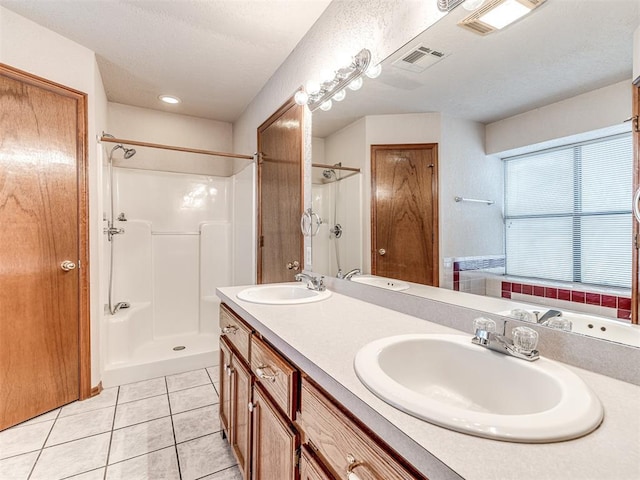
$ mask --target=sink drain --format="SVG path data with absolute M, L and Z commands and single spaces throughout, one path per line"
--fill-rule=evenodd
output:
M 173 350 L 176 351 L 180 351 L 185 349 L 187 347 L 183 346 L 177 346 L 173 347 Z

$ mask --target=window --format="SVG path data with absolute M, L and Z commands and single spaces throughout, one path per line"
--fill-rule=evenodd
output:
M 505 159 L 505 221 L 506 273 L 511 275 L 616 287 L 631 288 L 632 238 L 632 217 L 631 213 L 633 160 L 632 137 L 629 133 Z

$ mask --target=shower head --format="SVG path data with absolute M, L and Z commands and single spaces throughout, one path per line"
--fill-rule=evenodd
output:
M 116 149 L 122 149 L 124 152 L 124 159 L 128 159 L 134 156 L 136 152 L 136 150 L 132 148 L 130 149 L 125 147 L 121 144 L 117 144 L 119 145 L 114 146 L 111 152 L 111 156 Z
M 332 175 L 334 177 L 336 177 L 336 174 L 334 169 L 327 169 L 323 170 L 322 174 L 325 179 L 331 179 Z

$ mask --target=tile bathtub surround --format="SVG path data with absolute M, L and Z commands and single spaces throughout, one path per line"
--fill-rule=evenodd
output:
M 66 478 L 77 480 L 174 480 L 240 480 L 240 474 L 227 442 L 221 439 L 218 415 L 218 367 L 214 366 L 180 374 L 151 379 L 105 390 L 100 395 L 85 401 L 72 403 L 0 433 L 0 480 L 54 480 Z
M 564 289 L 542 285 L 501 281 L 501 297 L 525 302 L 537 300 L 525 298 L 527 295 L 544 299 L 548 305 L 555 305 L 561 308 L 561 304 L 553 300 L 571 302 L 575 308 L 585 312 L 627 320 L 631 319 L 631 298 L 626 296 L 590 291 Z

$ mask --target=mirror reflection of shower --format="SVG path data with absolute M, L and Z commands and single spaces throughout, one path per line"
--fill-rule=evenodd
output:
M 109 217 L 105 231 L 107 238 L 110 243 L 110 261 L 108 291 L 108 305 L 109 313 L 113 315 L 122 308 L 129 308 L 131 303 L 124 301 L 113 304 L 113 281 L 114 249 L 113 236 L 125 233 L 125 229 L 115 227 L 114 214 L 115 210 L 114 201 L 114 191 L 113 187 L 114 183 L 113 170 L 113 154 L 118 150 L 122 150 L 124 159 L 129 159 L 136 154 L 136 150 L 132 148 L 126 148 L 121 144 L 117 144 L 110 151 L 108 157 L 109 181 L 110 207 Z M 103 133 L 104 137 L 114 138 L 113 135 Z M 124 212 L 117 218 L 120 222 L 124 217 Z
M 327 263 L 328 271 L 342 279 L 344 272 L 360 265 L 359 257 L 355 257 L 349 244 L 353 240 L 359 236 L 359 225 L 350 212 L 354 200 L 359 199 L 354 194 L 354 190 L 360 191 L 360 181 L 356 178 L 343 183 L 347 179 L 360 173 L 359 168 L 344 167 L 342 162 L 328 164 L 313 164 L 315 174 L 311 177 L 314 185 L 313 202 L 313 209 L 319 213 L 321 217 L 320 230 L 314 238 L 314 251 Z

